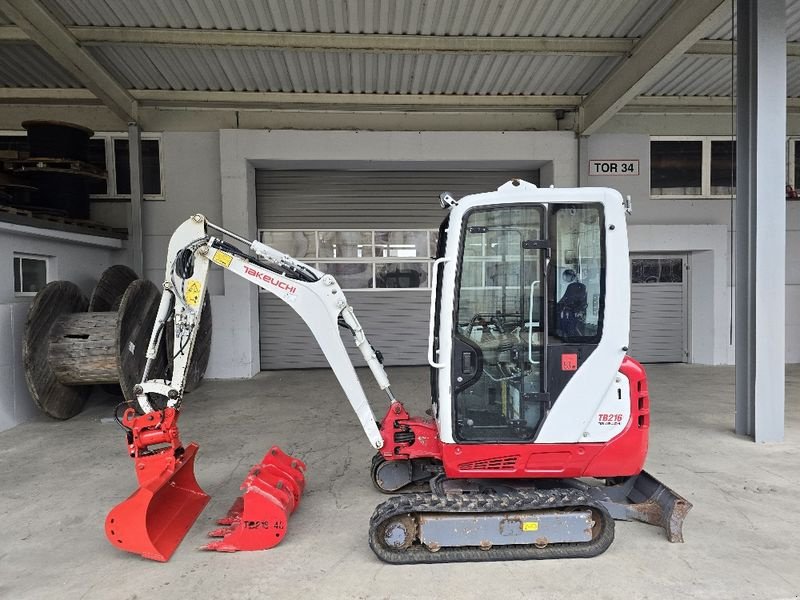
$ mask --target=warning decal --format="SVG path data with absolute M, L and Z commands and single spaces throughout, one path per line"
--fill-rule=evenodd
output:
M 232 255 L 221 251 L 217 251 L 212 257 L 212 261 L 219 265 L 223 267 L 229 267 L 232 261 Z
M 538 522 L 523 522 L 522 526 L 522 530 L 525 531 L 537 531 L 539 527 L 539 526 Z
M 201 289 L 200 281 L 195 279 L 191 279 L 187 281 L 184 296 L 188 305 L 192 307 L 196 307 L 199 305 L 200 295 L 200 287 Z
M 562 354 L 561 359 L 561 371 L 576 371 L 578 366 L 578 354 Z

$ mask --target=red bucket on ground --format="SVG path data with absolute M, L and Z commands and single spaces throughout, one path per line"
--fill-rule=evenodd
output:
M 169 407 L 166 411 L 137 416 L 131 408 L 123 417 L 123 423 L 129 430 L 128 446 L 135 463 L 139 487 L 133 494 L 112 509 L 106 517 L 105 528 L 106 535 L 114 547 L 165 563 L 170 558 L 209 500 L 194 478 L 194 462 L 198 447 L 194 442 L 184 448 L 180 445 L 177 428 L 177 412 Z
M 275 445 L 269 450 L 260 463 L 252 467 L 240 488 L 244 493 L 234 501 L 226 516 L 219 520 L 218 524 L 224 526 L 209 532 L 210 536 L 220 538 L 206 545 L 203 549 L 227 552 L 268 549 L 278 545 L 286 533 L 288 518 L 298 505 L 305 486 L 304 474 L 306 466 L 303 462 L 286 454 Z

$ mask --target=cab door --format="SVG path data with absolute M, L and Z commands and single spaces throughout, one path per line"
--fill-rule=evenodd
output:
M 546 210 L 543 204 L 504 204 L 471 209 L 464 217 L 457 270 L 452 338 L 451 370 L 453 397 L 453 436 L 457 442 L 520 442 L 533 441 L 548 409 L 546 389 L 547 293 L 546 263 L 549 251 Z

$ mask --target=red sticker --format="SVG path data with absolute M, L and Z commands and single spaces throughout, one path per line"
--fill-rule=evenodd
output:
M 562 354 L 561 361 L 561 367 L 562 371 L 576 371 L 578 364 L 578 354 Z

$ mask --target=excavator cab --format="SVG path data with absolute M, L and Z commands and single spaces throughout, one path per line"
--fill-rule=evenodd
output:
M 625 209 L 621 196 L 612 190 L 599 188 L 543 189 L 516 179 L 491 193 L 468 196 L 453 204 L 441 228 L 433 276 L 435 282 L 428 361 L 432 369 L 432 394 L 445 471 L 448 477 L 523 477 L 580 476 L 613 477 L 633 475 L 641 470 L 647 450 L 649 419 L 643 370 L 626 354 L 629 330 L 629 275 Z M 599 453 L 612 458 L 594 461 Z
M 587 358 L 597 345 L 602 332 L 602 296 L 603 266 L 602 237 L 603 213 L 601 204 L 525 204 L 496 207 L 478 207 L 469 212 L 464 223 L 456 283 L 451 371 L 453 395 L 454 439 L 460 442 L 533 442 L 554 400 L 577 368 L 578 357 Z

